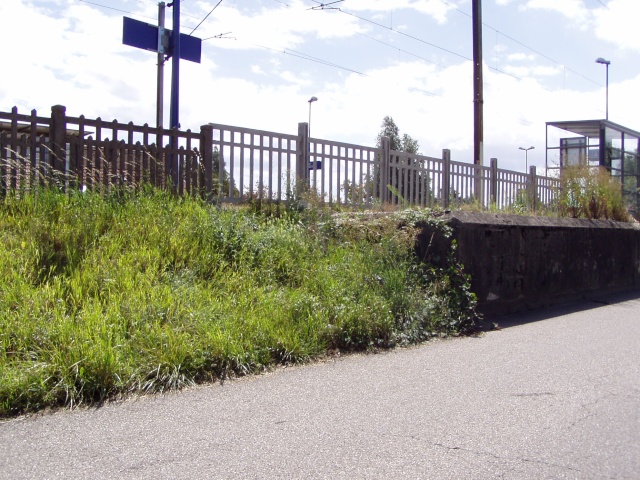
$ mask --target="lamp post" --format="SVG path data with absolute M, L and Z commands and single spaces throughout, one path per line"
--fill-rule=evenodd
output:
M 529 174 L 528 173 L 528 151 L 533 149 L 536 147 L 532 146 L 528 147 L 530 148 L 519 147 L 519 149 L 525 151 L 525 173 Z
M 318 100 L 317 97 L 313 96 L 308 100 L 309 106 L 309 115 L 308 130 L 309 128 L 308 134 L 310 138 L 311 128 L 310 130 L 311 122 L 311 105 L 312 103 L 317 101 Z
M 608 108 L 609 98 L 608 89 L 609 91 L 608 84 L 608 72 L 609 66 L 611 62 L 601 57 L 600 57 L 596 59 L 596 63 L 605 65 L 606 67 L 606 120 L 608 120 Z

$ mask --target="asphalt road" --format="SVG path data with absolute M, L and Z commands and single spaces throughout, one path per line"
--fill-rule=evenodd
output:
M 492 478 L 527 479 L 558 478 L 601 479 L 640 479 L 640 292 L 603 299 L 608 303 L 584 303 L 501 319 L 502 330 L 488 332 L 476 338 L 451 339 L 375 355 L 353 355 L 304 367 L 280 369 L 275 373 L 159 396 L 145 397 L 103 407 L 27 417 L 0 422 L 0 478 L 114 478 L 123 479 L 182 478 L 431 478 L 435 479 Z

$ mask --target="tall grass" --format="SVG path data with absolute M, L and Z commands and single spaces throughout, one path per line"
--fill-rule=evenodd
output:
M 191 198 L 180 199 L 158 190 L 114 191 L 106 195 L 88 192 L 60 193 L 52 188 L 18 197 L 7 195 L 0 202 L 0 415 L 12 415 L 53 406 L 74 406 L 138 392 L 155 392 L 262 370 L 277 363 L 305 361 L 334 349 L 362 349 L 386 347 L 470 328 L 473 322 L 473 303 L 453 306 L 453 321 L 442 323 L 444 305 L 454 289 L 447 274 L 434 276 L 413 259 L 414 222 L 391 220 L 365 234 L 338 224 L 328 214 L 299 207 L 266 212 L 255 208 L 222 209 Z
M 565 167 L 560 175 L 561 185 L 558 200 L 558 209 L 561 215 L 574 218 L 607 219 L 626 222 L 630 221 L 630 215 L 626 207 L 619 179 L 614 178 L 604 167 L 592 167 L 582 165 Z

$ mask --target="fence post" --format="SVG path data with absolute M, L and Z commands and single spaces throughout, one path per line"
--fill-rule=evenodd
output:
M 498 196 L 498 162 L 497 158 L 490 158 L 490 201 L 493 206 L 497 206 Z
M 309 141 L 309 136 L 308 123 L 304 122 L 298 124 L 297 152 L 296 167 L 296 192 L 299 197 L 307 189 L 308 171 L 310 162 Z
M 66 173 L 66 132 L 67 128 L 66 121 L 66 107 L 61 105 L 54 105 L 51 109 L 51 117 L 49 138 L 50 144 L 50 148 L 52 156 L 51 163 L 54 169 L 61 173 Z
M 386 203 L 390 201 L 390 193 L 387 187 L 389 183 L 390 163 L 390 138 L 385 136 L 386 137 L 382 137 L 380 161 L 380 173 L 379 186 L 380 200 L 382 204 Z
M 537 200 L 537 182 L 536 165 L 532 165 L 530 168 L 528 177 L 527 182 L 527 192 L 530 204 L 533 211 L 536 211 L 537 205 L 536 206 Z
M 10 150 L 11 150 L 9 157 L 10 161 L 5 171 L 2 171 L 3 177 L 5 173 L 9 174 L 8 182 L 6 182 L 6 191 L 17 189 L 18 185 L 18 174 L 19 170 L 18 165 L 23 160 L 18 157 L 18 125 L 17 121 L 18 109 L 15 105 L 11 112 Z
M 451 170 L 450 159 L 450 149 L 442 149 L 442 159 L 443 163 L 442 170 L 442 208 L 448 208 L 450 203 L 450 174 Z
M 199 186 L 201 195 L 204 199 L 210 196 L 213 189 L 213 125 L 207 124 L 200 127 L 200 151 L 202 164 L 199 169 Z

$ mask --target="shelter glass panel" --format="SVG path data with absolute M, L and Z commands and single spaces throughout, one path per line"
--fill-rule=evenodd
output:
M 610 166 L 612 175 L 619 176 L 622 170 L 622 133 L 614 129 L 607 127 L 605 131 L 606 150 L 605 153 L 605 165 Z

